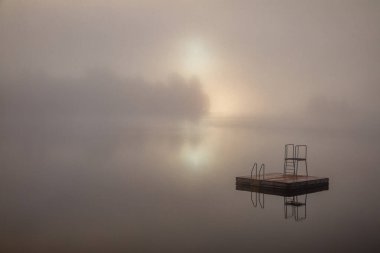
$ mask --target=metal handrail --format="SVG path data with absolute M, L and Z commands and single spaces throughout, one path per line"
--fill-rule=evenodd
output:
M 260 179 L 260 178 L 264 179 L 265 177 L 265 165 L 266 164 L 262 163 L 259 170 L 259 175 L 257 171 L 258 167 L 258 164 L 255 162 L 251 170 L 251 180 L 253 177 L 253 171 L 255 171 L 255 177 Z
M 285 159 L 292 158 L 296 157 L 295 156 L 295 145 L 293 144 L 285 144 Z M 289 154 L 291 151 L 291 156 L 289 156 Z M 288 150 L 291 149 L 290 151 Z
M 265 165 L 266 164 L 262 163 L 259 170 L 259 175 L 258 172 L 258 164 L 255 162 L 251 170 L 251 179 L 253 179 L 253 172 L 255 172 L 255 179 L 261 178 L 261 176 L 263 180 L 265 177 Z M 260 193 L 259 192 L 259 197 L 257 196 L 258 194 L 256 191 L 255 194 L 255 200 L 253 199 L 253 195 L 251 191 L 251 201 L 254 207 L 257 207 L 257 203 L 259 203 L 261 208 L 264 208 L 264 193 Z M 261 194 L 262 194 L 262 198 L 261 199 Z
M 296 145 L 295 148 L 295 157 L 298 158 L 307 159 L 307 145 Z M 303 147 L 304 148 L 303 152 L 304 151 L 303 157 L 300 157 L 300 147 Z
M 257 163 L 255 162 L 251 170 L 251 180 L 252 178 L 254 168 L 255 170 L 255 175 L 257 179 Z
M 265 164 L 263 164 L 265 163 L 261 164 L 259 172 L 259 177 L 260 179 L 261 172 L 263 169 L 263 173 L 262 178 L 263 180 L 265 176 Z

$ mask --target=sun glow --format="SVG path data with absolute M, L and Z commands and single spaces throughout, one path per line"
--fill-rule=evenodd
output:
M 187 165 L 193 168 L 199 168 L 205 165 L 208 159 L 208 153 L 204 146 L 196 146 L 185 145 L 182 150 L 182 154 L 181 154 L 184 161 Z
M 235 100 L 233 96 L 232 96 L 226 92 L 222 92 L 218 89 L 214 89 L 210 92 L 209 96 L 212 103 L 211 102 L 210 109 L 210 113 L 214 115 L 225 116 L 229 116 L 235 114 L 237 109 L 238 109 L 238 104 Z
M 183 67 L 186 74 L 191 75 L 196 75 L 202 77 L 208 72 L 209 72 L 212 65 L 212 61 L 209 50 L 205 44 L 201 39 L 193 39 L 186 42 L 185 45 L 183 60 Z
M 188 77 L 197 76 L 203 84 L 203 88 L 209 97 L 210 101 L 210 113 L 214 115 L 223 116 L 229 116 L 239 114 L 241 102 L 235 95 L 239 95 L 233 90 L 236 80 L 229 75 L 230 66 L 223 61 L 219 56 L 217 47 L 211 42 L 199 37 L 195 37 L 191 38 L 187 38 L 180 43 L 180 63 L 181 73 Z

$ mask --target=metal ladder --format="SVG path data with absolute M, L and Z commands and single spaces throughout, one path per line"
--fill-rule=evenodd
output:
M 285 176 L 287 174 L 298 175 L 299 164 L 300 162 L 304 162 L 305 166 L 306 174 L 308 177 L 307 160 L 307 145 L 302 145 L 286 144 L 285 147 L 284 168 L 284 172 Z
M 264 179 L 265 177 L 265 165 L 266 164 L 262 163 L 258 173 L 258 164 L 255 162 L 251 170 L 251 179 L 253 179 L 253 174 L 255 174 L 255 179 Z M 263 210 L 264 206 L 264 193 L 256 192 L 255 193 L 255 201 L 253 197 L 253 193 L 251 190 L 251 201 L 254 207 L 257 207 L 258 202 L 260 206 Z
M 253 173 L 255 170 L 255 179 L 261 179 L 259 178 L 264 179 L 265 177 L 265 165 L 266 164 L 262 163 L 259 170 L 259 175 L 257 172 L 258 164 L 255 162 L 251 170 L 251 180 L 253 177 Z

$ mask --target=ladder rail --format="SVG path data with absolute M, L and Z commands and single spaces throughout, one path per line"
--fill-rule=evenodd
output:
M 251 169 L 251 172 L 250 176 L 252 180 L 253 178 L 253 174 L 255 174 L 255 178 L 258 179 L 256 178 L 260 179 L 264 179 L 265 177 L 265 165 L 263 162 L 261 165 L 259 169 L 258 170 L 258 165 L 256 161 Z
M 257 163 L 255 162 L 251 170 L 251 180 L 253 176 L 253 172 L 255 169 L 255 176 L 257 179 Z
M 261 173 L 263 170 L 262 179 L 264 179 L 265 175 L 265 165 L 266 164 L 262 163 L 259 170 L 259 179 L 261 177 Z

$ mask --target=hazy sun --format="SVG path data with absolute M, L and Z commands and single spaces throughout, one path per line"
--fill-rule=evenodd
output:
M 183 61 L 183 67 L 186 74 L 200 76 L 200 77 L 210 70 L 212 64 L 209 50 L 205 44 L 205 42 L 200 39 L 190 39 L 185 42 Z
M 210 113 L 221 115 L 231 115 L 235 114 L 238 106 L 238 101 L 231 91 L 231 85 L 227 84 L 225 78 L 225 73 L 223 73 L 223 66 L 222 62 L 218 62 L 217 50 L 211 46 L 213 44 L 201 37 L 194 37 L 192 38 L 188 38 L 182 41 L 181 46 L 181 66 L 183 74 L 189 77 L 196 76 L 200 79 L 204 86 L 203 87 L 210 99 Z

